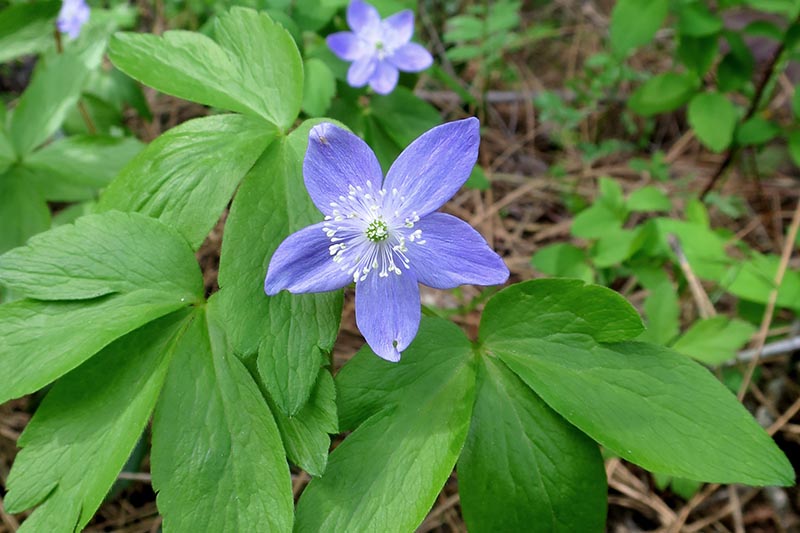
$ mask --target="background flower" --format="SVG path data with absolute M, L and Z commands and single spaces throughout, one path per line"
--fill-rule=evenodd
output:
M 387 94 L 393 90 L 397 83 L 400 71 L 409 72 L 419 72 L 429 67 L 433 60 L 431 54 L 421 45 L 410 42 L 414 28 L 414 16 L 411 10 L 402 11 L 382 20 L 374 6 L 360 0 L 353 0 L 349 5 L 347 11 L 347 20 L 352 32 L 338 32 L 327 37 L 326 41 L 333 52 L 341 58 L 352 63 L 348 71 L 347 80 L 352 87 L 362 87 L 367 84 L 378 94 Z
M 395 362 L 416 334 L 420 319 L 419 283 L 444 290 L 463 284 L 494 285 L 504 283 L 510 274 L 501 258 L 490 248 L 480 234 L 460 219 L 444 213 L 435 213 L 467 180 L 477 158 L 479 141 L 479 121 L 471 118 L 435 127 L 414 141 L 395 161 L 384 179 L 378 162 L 372 150 L 358 137 L 327 122 L 311 129 L 304 165 L 305 184 L 312 199 L 325 216 L 324 221 L 303 229 L 288 237 L 278 248 L 271 259 L 265 282 L 265 293 L 273 295 L 284 289 L 294 293 L 323 292 L 341 288 L 354 281 L 356 285 L 356 323 L 375 354 Z
M 63 0 L 62 6 L 57 19 L 57 26 L 59 31 L 68 35 L 72 40 L 79 36 L 82 26 L 89 20 L 90 14 L 90 9 L 84 0 Z

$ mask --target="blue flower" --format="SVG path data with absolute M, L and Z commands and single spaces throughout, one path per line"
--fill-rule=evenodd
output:
M 79 36 L 82 26 L 89 20 L 90 14 L 90 9 L 84 0 L 63 0 L 62 5 L 57 20 L 57 27 L 60 32 L 68 34 L 71 39 L 75 39 Z
M 353 0 L 349 5 L 347 11 L 347 20 L 352 32 L 338 32 L 327 37 L 327 44 L 335 54 L 346 61 L 353 61 L 347 73 L 347 82 L 354 87 L 362 87 L 368 83 L 373 90 L 380 94 L 388 94 L 394 89 L 398 81 L 399 71 L 410 72 L 419 72 L 429 67 L 433 60 L 431 54 L 421 45 L 410 42 L 414 28 L 414 16 L 411 10 L 402 11 L 382 20 L 374 6 L 360 0 Z
M 271 258 L 265 282 L 265 292 L 272 296 L 285 289 L 293 293 L 323 292 L 342 288 L 355 281 L 357 324 L 372 350 L 385 360 L 398 361 L 401 353 L 415 337 L 420 321 L 420 299 L 418 283 L 443 290 L 464 284 L 495 285 L 507 281 L 509 272 L 503 261 L 487 244 L 478 232 L 456 217 L 435 211 L 456 193 L 468 178 L 477 159 L 479 140 L 479 121 L 471 118 L 438 126 L 423 134 L 401 153 L 384 178 L 375 154 L 360 138 L 330 123 L 319 124 L 311 130 L 303 168 L 306 187 L 314 203 L 324 215 L 324 221 L 302 229 L 285 239 Z

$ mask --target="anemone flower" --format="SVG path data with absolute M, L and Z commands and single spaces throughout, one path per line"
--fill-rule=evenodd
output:
M 324 220 L 294 233 L 284 240 L 271 258 L 265 282 L 265 293 L 273 296 L 283 289 L 293 293 L 325 292 L 342 288 L 354 281 L 356 294 L 356 323 L 375 354 L 389 361 L 398 361 L 402 352 L 415 337 L 420 321 L 419 283 L 438 289 L 448 289 L 464 284 L 492 285 L 504 283 L 510 274 L 503 261 L 488 245 L 481 235 L 465 222 L 451 215 L 435 211 L 454 195 L 467 179 L 477 159 L 479 140 L 479 121 L 471 118 L 435 127 L 418 138 L 400 154 L 384 178 L 375 154 L 359 137 L 330 123 L 321 123 L 311 130 L 303 168 L 305 184 L 312 200 L 324 216 Z
M 367 84 L 378 94 L 388 94 L 396 87 L 400 71 L 407 72 L 419 72 L 429 67 L 433 60 L 431 54 L 421 45 L 410 42 L 414 28 L 414 13 L 410 10 L 403 10 L 382 21 L 375 7 L 360 0 L 353 0 L 349 5 L 347 11 L 347 22 L 353 32 L 340 32 L 329 35 L 326 40 L 328 45 L 335 54 L 344 60 L 352 62 L 347 75 L 347 82 L 354 87 L 362 87 Z
M 89 20 L 90 14 L 90 9 L 84 0 L 63 0 L 62 5 L 57 20 L 57 27 L 59 31 L 68 35 L 70 39 L 74 39 L 78 37 L 84 24 Z

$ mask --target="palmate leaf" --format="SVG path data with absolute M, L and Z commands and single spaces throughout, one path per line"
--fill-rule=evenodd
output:
M 4 174 L 0 174 L 0 254 L 25 243 L 30 236 L 48 229 L 51 223 L 50 211 L 44 199 L 37 190 L 24 180 L 24 176 L 19 172 L 17 167 Z
M 164 223 L 177 229 L 190 243 L 194 249 L 198 248 L 216 223 L 239 183 L 277 133 L 275 127 L 260 120 L 229 114 L 212 116 L 189 121 L 161 135 L 127 165 L 106 190 L 100 200 L 99 210 L 114 209 L 139 212 L 158 218 Z
M 454 324 L 438 319 L 423 319 L 417 338 L 404 353 L 400 363 L 390 363 L 379 358 L 365 346 L 337 375 L 341 429 L 348 429 L 360 424 L 331 454 L 326 472 L 321 478 L 314 479 L 305 490 L 298 505 L 296 532 L 337 531 L 412 531 L 422 521 L 451 472 L 467 433 L 474 395 L 475 373 L 472 349 L 464 334 Z
M 0 402 L 35 391 L 79 365 L 115 339 L 159 317 L 197 302 L 203 295 L 202 278 L 192 252 L 178 233 L 145 215 L 111 212 L 81 218 L 77 224 L 60 227 L 40 235 L 27 246 L 15 249 L 0 257 L 0 282 L 22 296 L 40 300 L 24 300 L 0 306 L 0 374 L 7 377 L 0 395 Z M 86 324 L 93 328 L 87 335 Z
M 607 489 L 604 465 L 597 444 L 554 412 L 500 361 L 492 357 L 483 357 L 478 367 L 477 391 L 469 433 L 458 466 L 459 491 L 463 514 L 470 531 L 474 533 L 502 531 L 555 532 L 583 532 L 602 531 L 605 523 Z
M 290 474 L 278 431 L 267 405 L 247 370 L 230 349 L 217 322 L 213 298 L 206 311 L 200 310 L 178 346 L 154 415 L 152 461 L 153 486 L 158 493 L 157 501 L 166 532 L 213 531 L 263 531 L 290 532 L 292 527 L 292 495 Z
M 654 345 L 625 341 L 638 335 L 641 330 L 635 311 L 622 297 L 607 289 L 583 285 L 577 281 L 541 280 L 523 283 L 502 291 L 487 304 L 481 326 L 481 339 L 485 350 L 499 357 L 554 410 L 594 439 L 626 459 L 653 471 L 702 481 L 759 485 L 790 485 L 795 480 L 791 465 L 775 444 L 728 390 L 705 369 L 685 356 Z
M 49 138 L 61 125 L 71 107 L 76 105 L 89 72 L 78 57 L 67 54 L 59 54 L 37 70 L 30 84 L 21 97 L 12 115 L 8 133 L 17 154 L 24 157 Z
M 280 138 L 269 147 L 244 180 L 235 198 L 227 221 L 220 262 L 219 283 L 221 288 L 219 296 L 229 340 L 237 353 L 243 355 L 258 353 L 258 370 L 264 384 L 279 409 L 287 416 L 297 414 L 307 400 L 316 382 L 323 355 L 331 350 L 337 334 L 342 304 L 342 291 L 319 294 L 292 295 L 285 292 L 269 298 L 263 292 L 264 280 L 271 255 L 287 235 L 308 225 L 322 220 L 322 216 L 312 203 L 305 189 L 302 174 L 302 163 L 306 148 L 308 132 L 319 120 L 306 122 L 288 136 Z
M 261 118 L 286 131 L 291 125 L 299 113 L 303 92 L 303 69 L 300 55 L 290 34 L 266 15 L 250 9 L 235 7 L 217 20 L 214 33 L 216 41 L 199 33 L 183 31 L 169 31 L 160 36 L 132 33 L 117 33 L 110 43 L 109 55 L 116 67 L 132 77 L 162 92 L 204 104 Z
M 17 513 L 34 506 L 39 506 L 23 524 L 20 531 L 39 532 L 43 531 L 71 533 L 84 527 L 99 506 L 137 442 L 154 406 L 165 377 L 172 353 L 188 323 L 188 312 L 182 311 L 153 322 L 111 344 L 86 363 L 62 378 L 47 395 L 17 443 L 23 449 L 17 456 L 8 479 L 8 492 L 4 501 L 7 511 Z

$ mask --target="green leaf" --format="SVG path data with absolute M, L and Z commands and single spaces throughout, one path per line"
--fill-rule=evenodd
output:
M 541 272 L 552 276 L 570 278 L 577 278 L 587 282 L 593 281 L 594 275 L 592 268 L 586 263 L 586 253 L 581 249 L 567 243 L 555 243 L 544 247 L 537 251 L 531 259 L 532 265 Z
M 698 79 L 693 75 L 668 72 L 656 76 L 650 79 L 634 91 L 628 102 L 629 107 L 635 112 L 644 116 L 649 116 L 679 108 L 690 99 L 697 89 Z
M 107 186 L 120 171 L 144 146 L 133 137 L 118 138 L 106 136 L 93 136 L 77 135 L 58 140 L 31 154 L 25 158 L 24 166 L 47 178 L 36 184 L 48 199 L 56 201 L 71 201 L 88 199 L 86 195 L 80 193 L 65 197 L 65 193 L 73 188 L 79 191 L 97 189 Z M 60 190 L 60 194 L 52 192 Z
M 756 327 L 747 322 L 722 316 L 717 316 L 711 318 L 698 320 L 673 345 L 673 349 L 708 365 L 718 365 L 735 357 L 737 350 L 743 347 L 756 331 Z
M 44 2 L 14 4 L 0 11 L 0 63 L 4 63 L 21 56 L 38 53 L 49 47 L 54 47 L 53 33 L 55 20 L 60 8 L 60 1 L 46 1 Z
M 401 150 L 409 145 L 412 141 L 430 129 L 441 123 L 441 116 L 437 110 L 405 87 L 398 87 L 388 95 L 377 95 L 372 98 L 370 105 L 372 115 L 386 133 Z
M 118 33 L 111 40 L 109 54 L 116 67 L 132 77 L 162 92 L 204 104 L 263 118 L 284 130 L 291 126 L 299 112 L 303 93 L 303 71 L 300 55 L 290 34 L 266 15 L 247 8 L 235 7 L 216 21 L 214 32 L 217 42 L 201 34 L 183 31 L 167 31 L 161 36 L 132 33 Z
M 49 138 L 57 130 L 64 120 L 68 111 L 76 104 L 80 96 L 88 71 L 79 59 L 67 54 L 61 54 L 51 59 L 44 67 L 37 70 L 30 84 L 21 97 L 12 115 L 9 130 L 9 135 L 17 153 L 24 157 Z
M 276 135 L 275 129 L 259 120 L 229 114 L 212 116 L 188 121 L 160 136 L 126 166 L 101 197 L 99 210 L 114 209 L 139 212 L 158 218 L 164 223 L 177 229 L 190 243 L 193 249 L 197 249 L 217 222 L 241 180 Z
M 478 533 L 501 531 L 555 532 L 602 532 L 605 525 L 607 489 L 603 460 L 595 443 L 553 411 L 501 362 L 491 357 L 483 357 L 478 367 L 476 398 L 469 433 L 458 464 L 459 491 L 464 518 L 470 531 Z
M 635 48 L 648 43 L 652 40 L 668 13 L 669 4 L 668 0 L 619 0 L 615 5 L 612 11 L 611 18 L 610 35 L 612 48 L 617 55 L 623 56 Z
M 68 300 L 89 299 L 115 293 L 129 293 L 143 290 L 159 292 L 162 301 L 183 302 L 187 305 L 203 297 L 202 277 L 193 254 L 183 239 L 173 230 L 154 219 L 135 213 L 108 212 L 103 214 L 83 217 L 74 224 L 58 227 L 32 238 L 26 246 L 15 249 L 0 257 L 0 282 L 24 296 L 44 300 Z
M 726 239 L 717 234 L 706 225 L 667 218 L 657 218 L 654 223 L 657 230 L 662 250 L 676 261 L 675 255 L 668 243 L 670 233 L 677 236 L 682 249 L 692 269 L 696 275 L 704 279 L 716 280 L 722 278 L 733 261 L 726 252 Z
M 737 109 L 724 95 L 715 92 L 699 93 L 692 99 L 688 107 L 688 120 L 699 140 L 707 147 L 716 152 L 721 152 L 730 146 L 737 123 L 738 117 Z
M 498 292 L 487 304 L 480 326 L 480 338 L 487 344 L 512 347 L 519 342 L 525 343 L 527 337 L 541 337 L 556 333 L 578 333 L 589 336 L 600 342 L 615 342 L 634 338 L 644 329 L 641 320 L 635 309 L 621 296 L 610 289 L 595 285 L 587 285 L 578 280 L 541 279 L 517 284 Z M 531 321 L 532 316 L 536 316 L 536 322 Z
M 789 154 L 791 158 L 795 165 L 800 166 L 800 131 L 794 131 L 789 134 L 788 139 L 788 148 Z
M 628 460 L 652 471 L 710 482 L 762 485 L 791 485 L 794 477 L 790 463 L 770 438 L 728 390 L 704 368 L 686 357 L 664 348 L 637 342 L 621 342 L 641 332 L 635 312 L 624 299 L 607 289 L 560 280 L 535 280 L 513 286 L 498 293 L 486 306 L 480 327 L 480 339 L 485 351 L 499 357 L 555 411 L 601 444 Z
M 736 140 L 738 144 L 744 146 L 765 144 L 780 135 L 781 131 L 780 127 L 772 121 L 756 116 L 746 121 L 739 126 L 736 132 Z
M 738 90 L 750 82 L 753 72 L 755 64 L 755 60 L 749 47 L 738 31 L 725 31 L 724 34 L 731 51 L 727 53 L 719 63 L 717 67 L 717 83 L 719 91 L 724 92 L 729 92 Z
M 24 523 L 21 531 L 59 531 L 70 532 L 83 529 L 103 500 L 139 438 L 148 420 L 161 388 L 176 341 L 183 329 L 186 313 L 176 313 L 150 324 L 114 342 L 86 363 L 59 380 L 47 395 L 18 441 L 22 450 L 17 456 L 8 479 L 9 491 L 5 498 L 6 510 L 17 513 L 36 505 L 40 505 Z
M 16 161 L 17 157 L 11 142 L 8 137 L 3 128 L 4 123 L 2 115 L 0 113 L 0 176 Z
M 36 189 L 23 180 L 24 174 L 13 168 L 9 173 L 0 176 L 0 254 L 25 243 L 30 236 L 48 229 L 51 223 L 50 211 L 44 199 Z
M 646 186 L 636 190 L 629 195 L 626 204 L 629 210 L 637 212 L 666 211 L 670 211 L 672 207 L 672 203 L 666 193 L 653 186 Z
M 741 298 L 764 304 L 768 302 L 771 293 L 775 286 L 774 279 L 781 259 L 775 255 L 763 255 L 753 252 L 752 257 L 748 260 L 732 264 L 730 274 L 723 284 L 728 292 Z M 800 272 L 793 269 L 787 269 L 778 292 L 776 304 L 780 307 L 785 307 L 800 311 Z
M 607 268 L 618 264 L 630 258 L 636 251 L 640 249 L 646 237 L 646 235 L 641 226 L 631 230 L 622 228 L 617 228 L 609 229 L 596 243 L 592 250 L 592 262 L 596 268 Z
M 793 114 L 794 114 L 795 118 L 800 118 L 800 89 L 795 88 L 792 98 L 791 102 Z
M 601 203 L 596 204 L 580 212 L 572 221 L 571 232 L 574 236 L 587 239 L 596 239 L 601 237 L 611 231 L 620 229 L 624 221 L 619 215 Z
M 679 322 L 680 310 L 678 296 L 674 287 L 668 282 L 661 282 L 651 290 L 644 303 L 644 310 L 647 320 L 647 329 L 636 339 L 660 345 L 668 345 L 679 333 L 680 326 Z
M 116 339 L 153 320 L 186 306 L 184 302 L 166 300 L 159 291 L 140 290 L 127 294 L 117 294 L 80 302 L 46 302 L 21 300 L 0 305 L 0 375 L 5 376 L 4 385 L 0 393 L 0 403 L 34 392 L 78 366 Z M 87 325 L 91 325 L 91 333 L 87 335 Z
M 678 48 L 676 53 L 682 63 L 694 72 L 699 77 L 704 76 L 708 71 L 716 58 L 719 48 L 719 39 L 717 35 L 705 37 L 694 37 L 681 35 Z
M 679 17 L 678 30 L 681 35 L 686 35 L 694 37 L 703 37 L 719 33 L 723 28 L 723 22 L 721 18 L 711 12 L 704 2 L 697 1 L 684 4 L 679 7 Z
M 474 395 L 475 374 L 472 351 L 468 340 L 454 324 L 438 319 L 423 319 L 417 337 L 398 363 L 389 363 L 379 358 L 365 347 L 337 375 L 337 389 L 340 393 L 340 422 L 343 428 L 350 428 L 361 420 L 367 419 L 333 451 L 324 477 L 312 480 L 298 503 L 296 531 L 362 531 L 409 532 L 421 523 L 451 472 L 467 434 Z
M 230 350 L 216 322 L 216 312 L 210 302 L 208 314 L 198 309 L 195 319 L 176 349 L 153 419 L 152 477 L 159 510 L 163 514 L 165 531 L 243 531 L 255 528 L 267 531 L 290 532 L 292 528 L 292 501 L 291 480 L 277 428 L 267 405 L 246 369 Z
M 305 81 L 303 89 L 303 97 L 302 108 L 305 113 L 311 116 L 322 116 L 329 109 L 332 99 L 336 93 L 336 79 L 328 66 L 320 59 L 312 58 L 304 61 L 304 77 Z
M 555 410 L 593 438 L 625 459 L 653 471 L 708 482 L 759 485 L 791 485 L 795 482 L 792 467 L 781 451 L 728 390 L 706 370 L 689 359 L 666 349 L 643 343 L 626 342 L 613 345 L 601 345 L 572 336 L 555 334 L 546 339 L 529 339 L 524 352 L 512 352 L 499 348 L 495 350 L 505 362 Z
M 294 416 L 288 417 L 279 409 L 270 402 L 273 415 L 277 424 L 287 455 L 291 462 L 299 466 L 313 476 L 321 476 L 325 471 L 328 459 L 330 443 L 330 434 L 338 433 L 338 421 L 336 401 L 336 393 L 332 377 L 328 369 L 321 369 L 315 386 L 305 406 Z
M 286 292 L 267 298 L 262 289 L 271 255 L 286 236 L 323 218 L 311 201 L 305 188 L 302 175 L 302 164 L 310 128 L 320 121 L 307 121 L 295 131 L 272 144 L 245 178 L 235 198 L 226 225 L 219 271 L 220 301 L 230 341 L 237 354 L 248 355 L 258 352 L 258 370 L 266 388 L 278 407 L 288 416 L 296 414 L 304 405 L 316 382 L 323 355 L 332 349 L 338 330 L 342 301 L 341 291 L 318 294 L 293 295 Z

